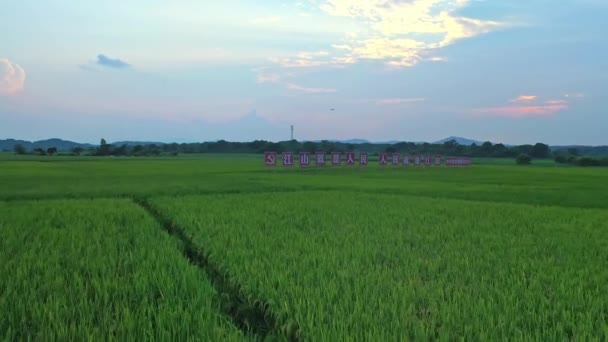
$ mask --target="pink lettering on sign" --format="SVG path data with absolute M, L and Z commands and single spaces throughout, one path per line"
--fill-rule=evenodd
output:
M 436 156 L 435 159 L 435 166 L 441 166 L 441 156 Z
M 310 153 L 308 152 L 301 152 L 299 156 L 299 162 L 301 167 L 305 167 L 310 166 Z
M 285 152 L 282 154 L 283 160 L 283 166 L 286 167 L 293 167 L 294 165 L 294 153 L 292 152 Z
M 403 157 L 403 165 L 407 167 L 408 165 L 409 167 L 409 161 L 410 163 L 409 156 L 410 155 L 405 154 Z
M 353 166 L 351 165 L 355 165 L 355 153 L 353 152 L 346 152 L 346 165 Z
M 276 152 L 265 152 L 264 155 L 264 160 L 265 166 L 269 167 L 273 167 L 277 165 L 277 156 Z
M 382 167 L 383 166 L 387 165 L 387 154 L 381 153 L 383 154 L 379 154 L 379 163 Z
M 324 152 L 316 152 L 315 155 L 316 166 L 325 166 L 326 164 L 326 153 Z
M 392 165 L 394 166 L 398 166 L 399 164 L 400 155 L 398 154 L 392 154 Z
M 331 163 L 333 166 L 337 166 L 341 165 L 341 153 L 339 152 L 332 152 L 331 155 Z
M 472 165 L 472 161 L 470 158 L 466 157 L 448 157 L 450 158 L 446 158 L 446 166 L 455 167 L 466 166 L 470 166 Z
M 360 153 L 360 165 L 363 166 L 367 166 L 368 164 L 368 154 L 366 153 Z
M 415 166 L 419 166 L 420 164 L 420 156 L 415 154 L 413 156 L 414 164 Z

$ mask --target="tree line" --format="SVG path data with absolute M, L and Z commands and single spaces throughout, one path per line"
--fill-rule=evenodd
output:
M 370 143 L 356 144 L 325 140 L 319 141 L 306 141 L 302 142 L 295 140 L 276 142 L 260 140 L 249 142 L 232 142 L 221 140 L 213 142 L 191 143 L 148 144 L 130 145 L 125 144 L 117 145 L 107 143 L 105 139 L 101 139 L 99 146 L 89 148 L 75 147 L 67 154 L 74 155 L 111 156 L 175 156 L 181 154 L 227 153 L 250 153 L 259 154 L 269 151 L 280 153 L 285 152 L 311 152 L 322 151 L 329 152 L 338 151 L 367 152 L 374 156 L 380 153 L 397 153 L 424 154 L 478 158 L 519 158 L 526 161 L 526 156 L 532 159 L 542 159 L 555 158 L 556 162 L 585 166 L 603 166 L 606 160 L 587 157 L 580 157 L 578 149 L 563 150 L 553 153 L 548 145 L 540 143 L 526 145 L 510 146 L 488 142 L 478 145 L 462 145 L 453 140 L 440 144 L 405 142 L 401 142 L 393 144 L 374 144 Z M 21 145 L 16 145 L 14 151 L 18 154 L 52 155 L 58 153 L 57 148 L 39 149 L 28 151 Z

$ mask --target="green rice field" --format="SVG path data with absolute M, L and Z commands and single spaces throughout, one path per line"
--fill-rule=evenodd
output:
M 0 340 L 290 340 L 315 341 L 492 340 L 607 340 L 608 328 L 608 169 L 559 166 L 547 160 L 520 167 L 507 160 L 476 160 L 473 168 L 417 167 L 336 167 L 302 169 L 264 168 L 261 155 L 200 155 L 164 158 L 19 157 L 3 154 L 0 158 Z

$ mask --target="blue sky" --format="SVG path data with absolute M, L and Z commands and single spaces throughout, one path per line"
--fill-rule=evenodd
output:
M 103 2 L 62 0 L 8 0 L 0 8 L 0 138 L 42 139 L 56 137 L 85 142 L 98 142 L 102 136 L 108 140 L 199 141 L 222 139 L 241 141 L 257 139 L 288 140 L 290 125 L 294 124 L 297 139 L 349 139 L 431 141 L 453 135 L 504 143 L 607 144 L 608 115 L 604 105 L 608 84 L 608 0 L 497 0 L 320 0 L 280 1 L 108 0 Z

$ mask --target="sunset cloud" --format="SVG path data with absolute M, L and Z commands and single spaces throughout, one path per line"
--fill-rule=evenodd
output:
M 311 87 L 307 87 L 296 84 L 291 82 L 283 81 L 281 75 L 275 73 L 271 73 L 265 74 L 262 73 L 257 76 L 257 83 L 270 83 L 282 85 L 288 89 L 300 92 L 312 94 L 329 93 L 333 93 L 337 92 L 337 89 L 329 88 Z
M 388 65 L 400 67 L 411 67 L 420 62 L 430 51 L 450 45 L 460 40 L 473 37 L 490 32 L 504 25 L 495 21 L 477 19 L 460 16 L 455 13 L 471 4 L 471 0 L 412 0 L 408 1 L 396 0 L 327 0 L 320 6 L 321 10 L 332 16 L 351 18 L 357 22 L 363 32 L 370 32 L 367 38 L 351 38 L 348 44 L 333 44 L 334 49 L 349 51 L 348 56 L 355 59 L 384 60 Z M 442 61 L 436 57 L 433 61 Z
M 25 70 L 19 65 L 9 60 L 4 58 L 0 58 L 0 94 L 13 95 L 23 90 L 25 85 L 26 75 Z
M 515 118 L 544 117 L 551 117 L 560 112 L 569 109 L 569 103 L 564 100 L 549 100 L 532 104 L 526 102 L 534 101 L 539 98 L 536 96 L 521 96 L 517 99 L 509 101 L 512 103 L 521 103 L 519 104 L 479 109 L 475 110 L 475 115 Z
M 514 99 L 510 100 L 510 102 L 527 102 L 536 100 L 538 97 L 539 96 L 531 95 L 522 95 Z

